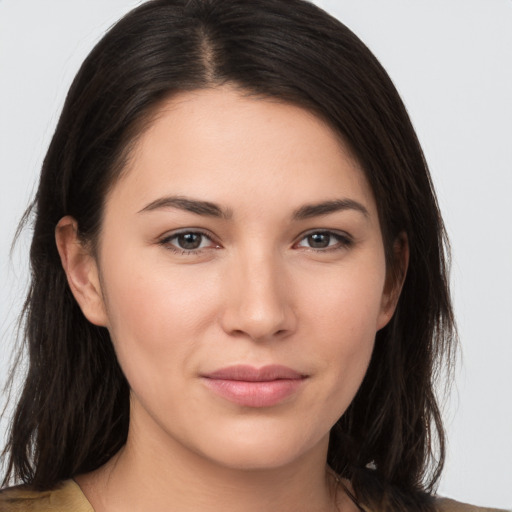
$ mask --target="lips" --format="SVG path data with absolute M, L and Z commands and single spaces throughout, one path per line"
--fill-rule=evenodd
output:
M 245 407 L 269 407 L 277 405 L 298 392 L 307 376 L 287 367 L 279 365 L 271 365 L 258 368 L 242 365 L 237 365 L 220 369 L 202 376 L 206 386 L 216 394 L 229 401 Z

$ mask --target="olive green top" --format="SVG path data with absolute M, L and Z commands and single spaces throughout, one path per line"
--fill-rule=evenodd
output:
M 72 479 L 63 482 L 53 490 L 39 492 L 30 490 L 25 486 L 21 486 L 5 489 L 0 492 L 0 512 L 95 512 L 76 482 Z M 498 509 L 477 507 L 457 502 L 453 500 L 444 498 L 438 498 L 438 508 L 439 512 L 499 512 Z
M 94 510 L 88 501 L 78 485 L 74 480 L 70 479 L 63 482 L 52 490 L 39 492 L 30 490 L 25 486 L 11 487 L 0 492 L 0 512 L 94 512 Z

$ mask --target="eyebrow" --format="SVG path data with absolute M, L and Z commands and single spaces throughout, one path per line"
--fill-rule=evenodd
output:
M 335 212 L 347 210 L 354 210 L 362 213 L 365 217 L 369 217 L 369 211 L 360 203 L 351 199 L 336 199 L 312 204 L 308 204 L 301 207 L 294 211 L 292 218 L 294 220 L 303 220 L 319 216 L 327 215 Z
M 138 213 L 148 212 L 160 209 L 171 208 L 175 208 L 193 213 L 199 215 L 227 219 L 232 218 L 233 212 L 229 209 L 224 209 L 218 205 L 211 202 L 188 198 L 181 196 L 168 196 L 154 200 L 143 208 Z M 302 206 L 293 212 L 292 216 L 292 220 L 297 221 L 330 214 L 335 212 L 347 210 L 354 210 L 362 213 L 365 217 L 369 217 L 369 211 L 360 203 L 351 199 L 337 199 L 325 201 L 319 203 L 307 204 Z
M 151 202 L 138 212 L 139 213 L 147 212 L 167 208 L 175 208 L 204 216 L 228 219 L 232 217 L 232 211 L 228 209 L 224 209 L 212 202 L 193 199 L 180 196 L 166 196 Z

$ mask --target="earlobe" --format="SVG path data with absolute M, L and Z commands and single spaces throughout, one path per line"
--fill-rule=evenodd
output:
M 79 239 L 77 222 L 74 218 L 67 216 L 61 219 L 57 225 L 55 231 L 56 244 L 69 286 L 85 317 L 92 323 L 99 326 L 107 326 L 107 318 L 97 264 L 95 258 Z
M 395 311 L 402 289 L 407 273 L 409 261 L 409 249 L 408 238 L 405 232 L 401 232 L 395 240 L 393 246 L 393 256 L 394 260 L 391 268 L 388 269 L 382 298 L 380 315 L 377 324 L 377 330 L 382 329 L 391 319 Z

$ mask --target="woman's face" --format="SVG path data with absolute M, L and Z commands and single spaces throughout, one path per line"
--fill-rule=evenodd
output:
M 303 109 L 271 100 L 246 96 L 229 87 L 182 93 L 167 102 L 137 144 L 127 169 L 107 197 L 97 263 L 104 312 L 94 320 L 108 327 L 122 368 L 132 389 L 131 428 L 141 444 L 158 440 L 158 446 L 199 456 L 227 467 L 248 468 L 279 467 L 316 451 L 325 455 L 329 430 L 350 404 L 368 367 L 376 332 L 388 322 L 395 305 L 387 292 L 385 258 L 375 201 L 361 169 L 331 129 L 323 122 Z

